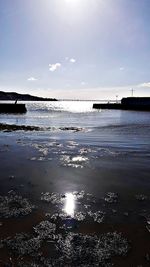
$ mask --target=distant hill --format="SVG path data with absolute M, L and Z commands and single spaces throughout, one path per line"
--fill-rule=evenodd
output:
M 27 101 L 57 101 L 57 99 L 53 98 L 46 98 L 34 96 L 27 94 L 19 94 L 15 92 L 6 92 L 0 91 L 0 100 L 12 100 L 16 101 L 14 100 Z

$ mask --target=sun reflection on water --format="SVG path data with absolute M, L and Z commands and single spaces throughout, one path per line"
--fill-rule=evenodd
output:
M 74 216 L 75 208 L 75 198 L 73 194 L 71 193 L 66 193 L 65 205 L 64 210 L 67 214 L 68 215 L 72 216 L 73 217 Z

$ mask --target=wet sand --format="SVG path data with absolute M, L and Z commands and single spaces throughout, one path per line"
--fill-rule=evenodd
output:
M 150 164 L 149 155 L 145 156 L 131 153 L 127 155 L 124 153 L 117 155 L 117 152 L 111 153 L 107 150 L 98 150 L 94 147 L 83 145 L 70 136 L 68 140 L 59 139 L 55 140 L 52 136 L 47 141 L 43 138 L 32 138 L 32 136 L 23 134 L 13 135 L 1 134 L 0 143 L 0 192 L 1 197 L 0 202 L 0 266 L 110 266 L 131 266 L 150 266 L 150 208 L 150 193 L 149 189 L 150 183 L 149 178 Z M 27 240 L 34 239 L 33 246 L 40 243 L 40 247 L 35 251 L 18 252 L 18 248 L 14 242 L 17 233 L 25 233 L 29 234 Z M 40 223 L 47 221 L 53 225 L 44 226 L 43 225 L 37 235 L 33 227 L 37 227 Z M 86 251 L 90 250 L 96 258 L 90 257 L 90 265 L 87 259 L 81 256 L 86 255 Z M 101 240 L 105 241 L 105 247 L 100 249 L 97 244 L 101 244 Z M 104 257 L 98 258 L 99 253 L 102 253 Z M 67 201 L 71 204 L 66 209 Z M 16 210 L 20 212 L 16 217 Z M 50 232 L 50 226 L 54 227 Z M 108 233 L 112 233 L 111 239 Z M 120 253 L 119 247 L 123 248 Z M 93 243 L 95 239 L 98 243 Z M 40 264 L 34 265 L 32 263 Z

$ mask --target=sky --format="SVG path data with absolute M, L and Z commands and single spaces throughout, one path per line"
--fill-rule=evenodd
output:
M 0 90 L 8 92 L 12 91 L 47 97 L 54 97 L 60 99 L 119 99 L 132 95 L 131 88 L 134 96 L 150 96 L 150 0 L 12 0 L 0 0 Z

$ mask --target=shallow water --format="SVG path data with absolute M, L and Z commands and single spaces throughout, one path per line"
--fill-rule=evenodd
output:
M 150 147 L 150 119 L 149 112 L 126 111 L 116 110 L 93 110 L 93 101 L 59 101 L 55 102 L 26 102 L 27 109 L 27 113 L 22 115 L 0 114 L 0 123 L 15 124 L 15 125 L 36 126 L 42 127 L 46 130 L 41 133 L 40 132 L 29 134 L 32 138 L 46 138 L 63 139 L 74 138 L 80 142 L 91 145 L 95 145 L 121 148 L 127 150 L 133 149 L 149 151 Z M 72 136 L 69 136 L 71 131 Z
M 90 251 L 91 266 L 113 266 L 130 266 L 132 262 L 134 266 L 149 266 L 150 228 L 149 229 L 150 213 L 149 207 L 150 195 L 150 119 L 149 112 L 145 112 L 110 110 L 97 111 L 92 109 L 92 102 L 82 102 L 78 101 L 68 102 L 27 103 L 28 112 L 24 115 L 0 115 L 0 123 L 42 127 L 42 129 L 21 128 L 26 130 L 10 128 L 0 132 L 0 196 L 0 233 L 4 247 L 0 256 L 0 262 L 10 263 L 10 255 L 15 266 L 52 266 L 79 266 L 88 266 L 87 255 L 84 246 Z M 122 244 L 122 250 L 129 253 L 121 259 L 118 246 L 114 252 L 114 244 Z M 35 253 L 28 265 L 23 264 L 30 259 L 20 253 Z M 40 246 L 44 243 L 44 254 L 39 257 Z M 112 241 L 113 247 L 109 247 L 110 237 Z M 85 256 L 82 262 L 81 251 Z M 23 260 L 18 265 L 18 258 Z M 51 223 L 54 224 L 51 234 Z M 20 249 L 18 245 L 20 241 L 22 245 Z M 26 243 L 26 251 L 22 249 Z M 106 247 L 102 245 L 106 240 Z M 99 252 L 102 257 L 98 258 Z M 52 246 L 55 242 L 56 247 Z

